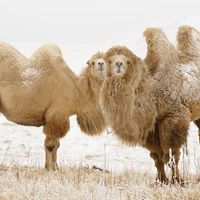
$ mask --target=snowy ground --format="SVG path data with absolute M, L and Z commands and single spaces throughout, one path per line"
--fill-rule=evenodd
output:
M 146 150 L 138 147 L 132 148 L 122 145 L 118 139 L 112 134 L 105 133 L 104 135 L 97 137 L 88 137 L 81 132 L 76 122 L 75 117 L 71 117 L 71 128 L 66 137 L 61 140 L 61 146 L 59 149 L 58 156 L 59 164 L 62 165 L 75 164 L 87 166 L 92 166 L 94 165 L 101 168 L 105 167 L 110 170 L 119 171 L 126 169 L 135 169 L 139 171 L 147 170 L 151 172 L 155 172 L 154 163 L 150 158 Z M 8 121 L 2 116 L 0 116 L 0 163 L 5 164 L 16 164 L 32 166 L 38 165 L 43 166 L 44 164 L 44 150 L 43 148 L 44 136 L 42 132 L 42 128 L 20 126 Z M 73 47 L 63 45 L 59 45 L 62 50 L 67 62 L 72 69 L 74 71 L 78 74 L 92 54 L 99 50 L 105 50 L 114 44 L 122 44 L 126 45 L 134 51 L 139 56 L 144 57 L 146 52 L 146 46 L 142 34 L 147 25 L 145 24 L 138 27 L 134 27 L 133 31 L 107 41 L 91 44 L 84 44 L 79 46 Z M 189 131 L 188 148 L 188 155 L 181 155 L 182 161 L 180 162 L 181 168 L 194 174 L 200 171 L 200 152 L 198 138 L 198 129 L 192 124 Z M 200 12 L 192 14 L 174 18 L 168 21 L 155 23 L 151 25 L 162 27 L 166 31 L 171 41 L 174 42 L 178 25 L 189 24 L 194 26 L 200 30 Z M 30 56 L 34 50 L 40 46 L 40 44 L 30 43 L 12 42 L 12 44 L 27 56 Z
M 58 152 L 59 165 L 78 165 L 91 167 L 94 165 L 103 169 L 106 165 L 106 169 L 116 171 L 121 171 L 127 169 L 135 169 L 139 171 L 147 171 L 155 172 L 155 170 L 153 162 L 149 156 L 148 151 L 139 147 L 132 148 L 124 145 L 112 134 L 108 134 L 106 133 L 101 136 L 95 137 L 89 137 L 80 132 L 75 117 L 71 117 L 71 128 L 66 137 L 61 140 L 61 145 Z M 44 151 L 43 146 L 44 136 L 42 133 L 42 128 L 27 127 L 8 122 L 2 115 L 0 118 L 1 123 L 0 128 L 1 132 L 0 133 L 0 163 L 3 164 L 14 165 L 12 164 L 20 165 L 37 166 L 35 165 L 43 166 L 44 162 Z M 189 152 L 188 156 L 184 154 L 184 165 L 183 169 L 194 174 L 198 173 L 200 170 L 200 155 L 197 128 L 191 124 L 189 141 L 188 146 Z M 183 162 L 179 162 L 181 166 L 183 165 Z M 183 159 L 183 153 L 181 157 Z

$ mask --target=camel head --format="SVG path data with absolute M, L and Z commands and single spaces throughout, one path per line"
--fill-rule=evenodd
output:
M 127 73 L 129 65 L 130 65 L 131 61 L 130 59 L 123 55 L 115 55 L 111 57 L 110 56 L 109 63 L 110 68 L 110 72 L 113 76 L 117 76 L 122 77 Z
M 107 71 L 107 63 L 104 57 L 105 57 L 104 54 L 105 53 L 99 52 L 92 56 L 92 57 L 87 63 L 89 72 L 92 77 L 100 81 L 103 81 L 105 79 Z
M 116 46 L 111 48 L 106 52 L 105 56 L 106 60 L 108 63 L 108 74 L 107 72 L 108 77 L 112 77 L 115 78 L 120 79 L 120 78 L 128 80 L 128 81 L 137 77 L 138 73 L 140 70 L 140 68 L 138 64 L 139 58 L 136 57 L 127 47 L 121 46 Z

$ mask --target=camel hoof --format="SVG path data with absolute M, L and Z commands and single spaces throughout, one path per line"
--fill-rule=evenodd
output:
M 185 185 L 185 181 L 180 177 L 172 177 L 172 179 L 170 183 L 174 185 L 174 184 L 178 184 L 182 186 L 183 188 Z
M 163 177 L 159 178 L 156 178 L 155 185 L 160 185 L 160 186 L 164 185 L 168 185 L 169 183 L 169 181 L 167 177 Z

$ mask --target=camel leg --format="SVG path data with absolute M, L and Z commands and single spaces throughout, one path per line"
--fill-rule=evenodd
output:
M 193 122 L 196 123 L 194 124 L 198 127 L 199 141 L 200 144 L 200 119 Z
M 157 175 L 156 180 L 161 181 L 159 182 L 168 184 L 168 180 L 165 173 L 164 164 L 162 159 L 163 153 L 162 149 L 160 145 L 160 141 L 159 137 L 158 126 L 156 125 L 155 131 L 149 133 L 147 138 L 146 143 L 144 146 L 146 148 L 150 151 L 150 157 L 154 160 L 156 169 L 157 169 Z
M 155 163 L 155 165 L 157 169 L 157 175 L 156 180 L 160 181 L 159 182 L 167 184 L 168 182 L 168 180 L 165 173 L 164 164 L 162 160 L 158 154 L 154 153 L 150 153 L 151 159 L 152 157 Z
M 168 162 L 172 170 L 172 183 L 178 182 L 182 184 L 183 180 L 180 175 L 178 166 L 180 154 L 180 149 L 183 144 L 186 143 L 188 132 L 189 124 L 189 120 L 187 120 L 187 118 L 177 116 L 173 117 L 167 117 L 160 122 L 159 127 L 159 131 L 161 146 L 164 153 L 163 156 L 163 161 L 166 165 Z M 173 160 L 170 164 L 169 161 Z
M 172 149 L 172 154 L 174 158 L 174 164 L 172 166 L 172 182 L 173 184 L 177 182 L 179 183 L 183 183 L 184 182 L 180 175 L 178 166 L 179 162 L 180 153 L 180 149 L 174 149 L 173 151 Z
M 64 137 L 69 129 L 69 119 L 65 119 L 67 118 L 63 115 L 56 114 L 56 115 L 51 116 L 51 118 L 47 118 L 46 123 L 44 127 L 44 133 L 46 134 L 46 138 L 44 143 L 45 145 L 46 160 L 45 164 L 45 168 L 48 170 L 54 170 L 58 169 L 57 160 L 57 149 L 58 149 L 60 144 L 58 139 Z
M 45 142 L 45 151 L 46 157 L 45 168 L 48 170 L 54 170 L 58 169 L 57 160 L 57 150 L 59 147 L 60 146 L 59 139 L 54 138 L 47 136 L 46 135 Z

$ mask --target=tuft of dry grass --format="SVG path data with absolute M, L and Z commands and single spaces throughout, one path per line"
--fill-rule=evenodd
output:
M 9 167 L 0 166 L 0 200 L 137 200 L 172 200 L 170 199 L 179 200 L 200 200 L 200 184 L 197 180 L 190 178 L 184 188 L 179 185 L 156 185 L 154 181 L 154 173 L 152 176 L 147 173 L 140 173 L 132 171 L 124 171 L 123 173 L 105 172 L 98 170 L 74 166 L 64 167 L 57 171 L 49 172 L 38 167 L 25 167 L 13 165 Z

